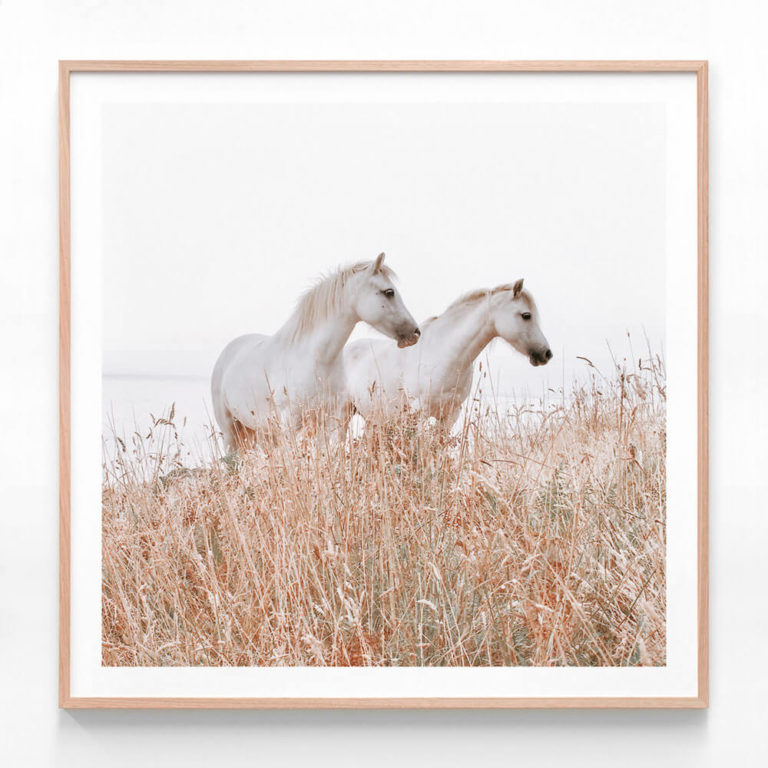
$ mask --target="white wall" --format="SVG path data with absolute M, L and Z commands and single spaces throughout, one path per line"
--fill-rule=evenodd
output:
M 768 189 L 768 60 L 763 49 L 768 10 L 761 2 L 656 0 L 618 3 L 607 0 L 470 0 L 370 0 L 176 1 L 6 0 L 0 4 L 0 316 L 0 421 L 0 646 L 0 760 L 7 766 L 346 765 L 519 764 L 583 766 L 762 765 L 767 757 L 765 564 L 768 411 L 759 400 L 768 383 L 768 347 L 760 342 L 768 317 L 766 198 Z M 712 565 L 712 706 L 708 712 L 290 712 L 60 712 L 56 709 L 57 497 L 57 353 L 56 60 L 60 58 L 707 58 L 711 61 Z

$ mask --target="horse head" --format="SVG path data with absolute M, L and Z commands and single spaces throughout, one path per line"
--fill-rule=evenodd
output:
M 396 339 L 400 348 L 411 346 L 417 342 L 421 333 L 418 325 L 405 306 L 399 292 L 393 282 L 394 273 L 383 264 L 384 254 L 382 253 L 363 270 L 356 275 L 352 297 L 353 306 L 359 318 L 391 338 Z
M 492 316 L 496 332 L 520 353 L 528 357 L 532 366 L 545 365 L 553 356 L 547 340 L 540 328 L 538 311 L 531 294 L 523 289 L 523 278 L 502 290 L 497 290 L 492 297 Z

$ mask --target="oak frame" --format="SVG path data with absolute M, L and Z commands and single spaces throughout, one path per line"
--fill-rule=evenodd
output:
M 101 61 L 73 60 L 59 62 L 59 266 L 60 270 L 59 321 L 59 707 L 70 709 L 308 709 L 312 708 L 343 709 L 374 708 L 383 709 L 570 708 L 706 708 L 709 703 L 708 403 L 709 377 L 708 304 L 708 62 L 672 60 L 548 61 L 316 61 L 309 60 L 217 61 Z M 70 507 L 70 302 L 71 210 L 70 187 L 70 74 L 78 72 L 505 72 L 696 73 L 697 83 L 697 142 L 698 358 L 697 369 L 698 443 L 697 468 L 698 514 L 697 535 L 698 635 L 698 695 L 691 697 L 633 697 L 375 698 L 274 698 L 72 697 L 70 689 L 70 554 L 71 550 Z

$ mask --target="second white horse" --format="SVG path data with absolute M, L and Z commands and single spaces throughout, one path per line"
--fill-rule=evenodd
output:
M 347 391 L 357 411 L 366 419 L 391 416 L 405 409 L 421 411 L 434 418 L 445 428 L 450 428 L 458 417 L 462 404 L 470 393 L 475 359 L 494 338 L 501 337 L 528 358 L 533 366 L 545 365 L 552 357 L 551 349 L 540 328 L 538 311 L 532 296 L 524 290 L 522 278 L 515 283 L 502 285 L 489 290 L 477 290 L 464 295 L 452 303 L 444 313 L 422 324 L 422 339 L 414 349 L 400 349 L 383 339 L 365 339 L 351 343 L 343 350 Z

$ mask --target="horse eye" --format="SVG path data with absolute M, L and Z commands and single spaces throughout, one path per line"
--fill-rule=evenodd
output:
M 522 312 L 521 315 L 522 319 L 527 321 L 531 319 L 531 313 L 529 312 Z
M 395 294 L 395 293 L 394 289 L 388 288 L 390 289 L 385 289 L 381 291 L 382 294 L 388 298 L 393 298 Z

